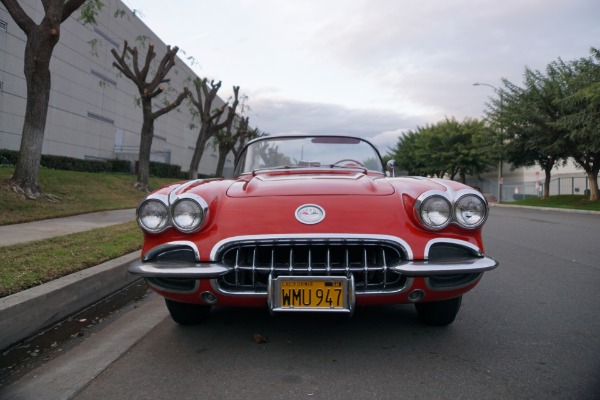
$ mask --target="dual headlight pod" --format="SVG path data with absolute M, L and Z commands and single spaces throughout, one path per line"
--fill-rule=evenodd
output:
M 138 223 L 142 229 L 150 233 L 159 233 L 172 226 L 184 233 L 192 233 L 198 230 L 202 225 L 206 218 L 208 210 L 208 206 L 205 200 L 196 195 L 190 194 L 185 194 L 180 196 L 169 206 L 167 196 L 150 196 L 140 204 L 137 210 L 137 219 Z
M 488 216 L 488 208 L 486 200 L 480 195 L 473 191 L 467 190 L 450 194 L 446 192 L 434 191 L 423 193 L 417 200 L 415 204 L 415 212 L 418 218 L 427 229 L 434 230 L 439 230 L 443 229 L 452 223 L 454 223 L 465 229 L 476 229 L 483 225 Z

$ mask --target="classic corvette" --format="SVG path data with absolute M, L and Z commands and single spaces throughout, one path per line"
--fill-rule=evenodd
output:
M 173 320 L 181 324 L 195 324 L 206 318 L 212 306 L 268 307 L 271 312 L 324 312 L 352 314 L 357 306 L 413 303 L 422 322 L 433 325 L 446 325 L 453 322 L 460 308 L 462 296 L 477 285 L 484 272 L 496 268 L 497 262 L 484 254 L 481 231 L 488 215 L 487 200 L 476 190 L 454 181 L 419 177 L 396 177 L 385 171 L 379 153 L 372 144 L 356 136 L 263 136 L 248 143 L 236 161 L 233 179 L 203 179 L 169 185 L 151 194 L 137 208 L 137 220 L 144 233 L 142 257 L 127 268 L 132 273 L 144 277 L 152 290 L 163 296 Z

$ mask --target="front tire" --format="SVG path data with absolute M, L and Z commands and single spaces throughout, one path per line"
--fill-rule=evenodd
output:
M 200 323 L 206 319 L 210 311 L 211 307 L 210 305 L 201 305 L 197 304 L 183 303 L 168 299 L 164 299 L 172 319 L 177 323 L 183 325 L 195 325 Z
M 438 326 L 445 326 L 451 324 L 454 320 L 460 308 L 462 300 L 462 296 L 448 300 L 432 302 L 415 303 L 415 307 L 421 321 L 429 325 Z

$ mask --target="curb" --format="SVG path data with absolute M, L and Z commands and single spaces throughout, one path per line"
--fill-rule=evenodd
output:
M 4 391 L 0 390 L 0 398 L 7 400 L 58 399 L 73 399 L 93 380 L 137 343 L 157 325 L 168 317 L 168 312 L 161 297 L 157 295 L 147 302 L 123 315 L 97 334 L 86 339 L 86 345 L 77 346 L 66 353 L 30 372 L 19 380 L 6 387 Z
M 533 206 L 513 205 L 504 203 L 500 204 L 496 203 L 489 203 L 490 207 L 509 208 L 514 208 L 529 209 L 549 212 L 554 211 L 558 212 L 571 213 L 583 214 L 594 215 L 600 215 L 600 211 L 587 210 L 575 209 L 564 208 L 542 207 Z
M 140 257 L 140 252 L 136 251 L 93 267 L 85 269 L 55 280 L 0 299 L 0 349 L 4 349 L 33 335 L 117 291 L 139 279 L 127 272 L 127 265 Z

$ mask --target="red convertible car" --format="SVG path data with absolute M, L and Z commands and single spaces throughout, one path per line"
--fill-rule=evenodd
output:
M 416 177 L 395 177 L 385 173 L 378 150 L 362 138 L 343 136 L 270 136 L 256 139 L 247 144 L 236 161 L 233 179 L 206 179 L 173 184 L 150 194 L 137 208 L 137 220 L 144 232 L 142 258 L 129 266 L 129 271 L 145 278 L 151 289 L 163 296 L 173 320 L 181 324 L 196 324 L 207 316 L 212 306 L 268 307 L 272 313 L 289 312 L 324 312 L 352 314 L 357 306 L 413 303 L 421 320 L 432 325 L 446 325 L 453 322 L 461 304 L 462 296 L 477 285 L 484 272 L 497 267 L 497 261 L 484 255 L 481 231 L 488 215 L 488 203 L 478 191 L 454 181 Z

